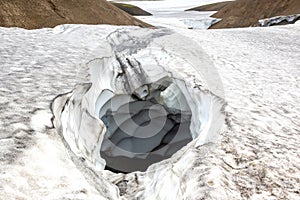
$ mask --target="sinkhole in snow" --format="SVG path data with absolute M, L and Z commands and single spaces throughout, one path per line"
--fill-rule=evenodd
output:
M 189 142 L 193 140 L 190 131 L 191 120 L 192 114 L 189 105 L 182 91 L 171 78 L 164 78 L 153 83 L 145 85 L 135 90 L 131 95 L 127 94 L 114 94 L 112 91 L 104 90 L 98 99 L 97 104 L 101 107 L 99 113 L 99 117 L 106 126 L 106 132 L 101 147 L 101 156 L 106 162 L 106 169 L 116 172 L 121 172 L 144 171 L 152 164 L 170 157 Z
M 224 108 L 225 104 L 222 98 L 222 84 L 217 72 L 209 58 L 198 45 L 190 45 L 194 42 L 166 29 L 154 30 L 137 29 L 130 31 L 117 31 L 109 35 L 106 42 L 102 41 L 99 56 L 86 64 L 87 68 L 83 68 L 78 74 L 82 77 L 87 77 L 86 82 L 79 82 L 71 92 L 57 96 L 52 103 L 53 123 L 73 158 L 79 166 L 83 165 L 98 173 L 102 173 L 105 168 L 113 172 L 129 173 L 135 171 L 145 171 L 166 164 L 171 165 L 178 157 L 186 152 L 184 148 L 196 148 L 207 143 L 213 143 L 217 140 L 224 121 Z M 166 159 L 169 159 L 165 162 L 159 162 Z

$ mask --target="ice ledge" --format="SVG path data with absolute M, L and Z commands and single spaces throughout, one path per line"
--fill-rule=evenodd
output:
M 259 24 L 264 27 L 272 26 L 276 25 L 293 24 L 300 20 L 300 14 L 294 14 L 296 15 L 279 16 L 259 20 Z

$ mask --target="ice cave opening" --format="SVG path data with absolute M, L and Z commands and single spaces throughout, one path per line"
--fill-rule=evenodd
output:
M 100 150 L 101 156 L 106 162 L 106 169 L 116 172 L 126 173 L 136 171 L 144 171 L 152 164 L 168 158 L 192 140 L 192 135 L 190 129 L 192 113 L 190 107 L 182 89 L 185 89 L 183 81 L 177 80 L 177 83 L 183 84 L 181 87 L 176 84 L 173 78 L 165 77 L 153 83 L 144 85 L 138 88 L 131 94 L 115 94 L 109 90 L 103 90 L 96 104 L 101 107 L 99 110 L 99 117 L 106 126 L 106 131 Z
M 126 173 L 151 170 L 168 163 L 173 158 L 184 152 L 186 148 L 194 148 L 203 144 L 216 142 L 219 137 L 219 133 L 224 123 L 224 100 L 222 96 L 222 85 L 218 74 L 208 56 L 196 45 L 191 45 L 191 41 L 177 34 L 164 29 L 147 31 L 139 29 L 131 32 L 117 31 L 111 34 L 98 50 L 99 56 L 78 69 L 78 83 L 71 92 L 57 96 L 51 106 L 53 114 L 53 124 L 60 135 L 73 160 L 77 166 L 83 166 L 100 174 L 108 172 L 104 168 L 113 172 Z
M 182 78 L 175 71 L 171 72 L 165 67 L 154 65 L 141 65 L 137 61 L 135 65 L 129 65 L 128 59 L 102 58 L 93 60 L 88 64 L 91 74 L 89 83 L 78 84 L 73 91 L 57 97 L 52 104 L 52 110 L 54 114 L 54 125 L 64 140 L 66 147 L 70 149 L 76 157 L 80 158 L 89 166 L 97 170 L 106 169 L 116 173 L 128 173 L 136 171 L 145 171 L 151 166 L 173 156 L 184 147 L 194 141 L 199 145 L 216 141 L 219 135 L 219 131 L 222 126 L 224 118 L 222 113 L 224 104 L 223 100 L 207 90 L 200 89 L 198 83 L 194 81 L 193 76 Z

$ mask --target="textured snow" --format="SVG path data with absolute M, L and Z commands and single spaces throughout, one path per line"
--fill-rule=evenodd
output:
M 1 51 L 0 94 L 0 126 L 0 164 L 0 188 L 1 198 L 14 199 L 20 198 L 27 199 L 58 199 L 83 197 L 88 199 L 98 192 L 88 184 L 80 172 L 69 159 L 66 151 L 55 131 L 48 129 L 51 114 L 49 107 L 51 100 L 58 94 L 71 91 L 78 80 L 85 80 L 80 74 L 80 70 L 86 62 L 94 58 L 94 52 L 100 46 L 95 41 L 100 41 L 117 27 L 103 26 L 63 25 L 53 29 L 29 30 L 14 28 L 0 28 Z M 82 37 L 87 35 L 91 37 Z
M 262 29 L 256 28 L 201 32 L 190 32 L 190 36 L 203 45 L 214 61 L 222 77 L 226 96 L 229 128 L 224 134 L 224 138 L 218 156 L 227 165 L 226 169 L 231 172 L 237 188 L 243 197 L 262 197 L 294 199 L 299 198 L 299 154 L 299 116 L 300 106 L 298 100 L 300 96 L 299 83 L 300 64 L 299 59 L 300 48 L 299 39 L 299 26 L 290 26 Z
M 83 164 L 83 159 L 79 158 L 66 148 L 55 130 L 49 124 L 51 113 L 48 105 L 56 95 L 71 91 L 77 83 L 87 82 L 90 78 L 85 76 L 87 68 L 86 63 L 106 51 L 107 47 L 103 42 L 108 35 L 118 29 L 133 31 L 138 28 L 108 26 L 62 25 L 53 29 L 27 30 L 16 28 L 0 28 L 0 81 L 0 196 L 4 199 L 154 199 L 300 199 L 300 180 L 299 142 L 300 113 L 300 90 L 299 86 L 300 78 L 300 26 L 297 24 L 278 27 L 233 29 L 227 30 L 192 30 L 176 29 L 179 33 L 189 38 L 202 47 L 217 69 L 223 84 L 225 99 L 228 104 L 226 108 L 226 126 L 221 133 L 222 139 L 216 144 L 207 144 L 198 148 L 195 140 L 173 157 L 157 165 L 152 165 L 146 173 L 137 172 L 125 175 L 102 171 L 96 174 Z

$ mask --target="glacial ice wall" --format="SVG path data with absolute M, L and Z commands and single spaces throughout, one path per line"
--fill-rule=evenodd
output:
M 279 16 L 277 16 L 270 18 L 263 19 L 259 20 L 259 24 L 264 27 L 267 27 L 277 25 L 292 24 L 296 23 L 296 21 L 300 20 L 300 14 L 294 14 L 296 15 Z
M 120 30 L 110 34 L 105 42 L 107 47 L 102 55 L 87 63 L 86 75 L 89 76 L 90 82 L 78 84 L 70 93 L 59 95 L 52 104 L 52 109 L 54 116 L 53 122 L 68 148 L 90 168 L 97 173 L 101 174 L 112 182 L 122 179 L 117 174 L 109 177 L 104 169 L 109 169 L 114 172 L 124 172 L 131 176 L 131 172 L 142 171 L 146 174 L 158 173 L 162 166 L 171 164 L 174 157 L 180 158 L 185 156 L 182 149 L 199 147 L 205 144 L 217 142 L 224 120 L 223 109 L 224 105 L 222 84 L 217 72 L 207 56 L 198 45 L 192 46 L 192 41 L 166 29 L 155 30 L 147 29 L 137 29 L 133 31 Z M 143 194 L 130 194 L 136 197 Z M 159 182 L 161 180 L 151 180 Z

